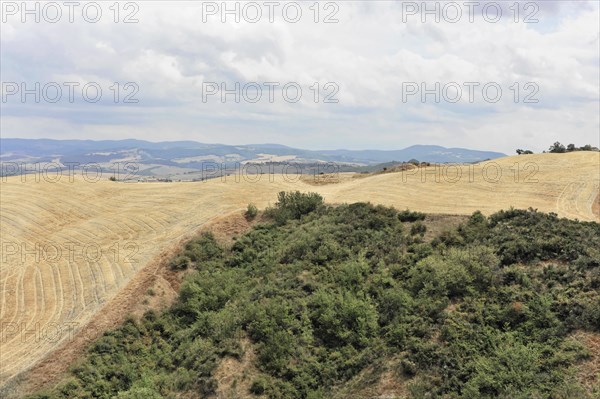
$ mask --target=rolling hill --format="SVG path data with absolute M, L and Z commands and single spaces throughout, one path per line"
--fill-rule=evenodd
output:
M 174 245 L 193 236 L 206 223 L 228 213 L 242 211 L 250 201 L 262 209 L 272 203 L 278 192 L 294 190 L 319 192 L 329 204 L 365 201 L 430 213 L 470 214 L 478 209 L 488 215 L 501 209 L 533 207 L 545 212 L 556 212 L 558 216 L 587 221 L 600 221 L 594 201 L 598 201 L 600 182 L 600 152 L 579 152 L 566 154 L 544 154 L 502 158 L 473 165 L 439 166 L 359 178 L 344 174 L 337 184 L 315 184 L 308 179 L 297 179 L 276 175 L 220 179 L 194 183 L 124 183 L 105 180 L 90 183 L 79 176 L 72 181 L 67 178 L 54 182 L 6 176 L 1 182 L 2 266 L 0 270 L 0 325 L 5 326 L 1 347 L 0 384 L 5 384 L 63 345 L 104 309 L 137 275 L 161 259 Z
M 152 142 L 137 140 L 98 141 L 86 140 L 14 139 L 5 138 L 0 140 L 0 159 L 4 162 L 20 162 L 31 163 L 58 162 L 64 164 L 70 162 L 83 164 L 92 162 L 107 165 L 117 162 L 136 162 L 146 174 L 151 174 L 152 170 L 161 167 L 171 168 L 171 173 L 202 169 L 202 162 L 214 162 L 228 165 L 243 162 L 275 160 L 283 159 L 288 161 L 306 163 L 329 162 L 357 165 L 371 165 L 392 161 L 407 161 L 411 159 L 432 162 L 474 162 L 506 156 L 499 152 L 479 151 L 461 148 L 448 148 L 431 145 L 416 145 L 400 150 L 337 150 L 317 151 L 298 149 L 276 144 L 237 145 L 205 144 L 192 141 Z

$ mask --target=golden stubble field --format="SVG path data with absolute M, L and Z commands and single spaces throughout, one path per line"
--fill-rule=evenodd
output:
M 244 209 L 250 201 L 261 209 L 275 202 L 277 192 L 285 190 L 315 191 L 321 193 L 328 203 L 338 203 L 364 201 L 431 213 L 469 214 L 478 209 L 487 214 L 501 209 L 534 207 L 546 212 L 555 212 L 560 216 L 589 221 L 600 221 L 592 206 L 598 197 L 600 180 L 600 153 L 545 154 L 504 158 L 475 165 L 443 166 L 357 178 L 346 176 L 333 184 L 317 184 L 278 175 L 249 176 L 236 179 L 230 175 L 225 182 L 219 179 L 190 183 L 125 183 L 102 180 L 94 183 L 86 182 L 80 177 L 71 182 L 66 178 L 54 183 L 28 177 L 24 183 L 20 176 L 2 180 L 0 192 L 1 249 L 0 282 L 0 386 L 52 354 L 53 350 L 65 345 L 138 273 L 165 251 L 197 231 L 208 222 L 222 215 Z

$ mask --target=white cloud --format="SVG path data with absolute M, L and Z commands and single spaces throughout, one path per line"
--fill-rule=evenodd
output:
M 515 146 L 543 150 L 553 141 L 599 144 L 599 35 L 598 4 L 594 2 L 539 2 L 536 24 L 514 23 L 512 11 L 503 3 L 503 18 L 497 23 L 488 23 L 479 13 L 472 24 L 465 15 L 458 23 L 422 23 L 419 15 L 410 15 L 403 23 L 403 5 L 396 2 L 332 2 L 340 8 L 335 15 L 339 23 L 313 23 L 312 3 L 303 3 L 300 23 L 287 23 L 278 10 L 273 24 L 265 20 L 255 23 L 221 22 L 218 14 L 203 22 L 203 3 L 141 1 L 136 24 L 113 23 L 113 12 L 104 6 L 102 20 L 94 25 L 77 18 L 74 23 L 21 22 L 18 14 L 2 24 L 2 82 L 26 82 L 29 88 L 35 82 L 96 81 L 103 87 L 103 100 L 91 105 L 84 101 L 22 104 L 15 95 L 3 104 L 2 136 L 7 137 L 97 138 L 184 139 L 229 143 L 277 142 L 304 147 L 333 148 L 396 148 L 422 143 L 513 151 Z M 217 94 L 203 103 L 203 82 L 225 82 L 228 88 L 252 82 L 299 82 L 304 97 L 296 104 L 285 102 L 279 87 L 271 104 L 265 86 L 260 103 L 234 102 L 231 94 L 224 105 Z M 428 88 L 452 82 L 480 82 L 472 104 L 464 90 L 459 103 L 435 102 L 430 94 L 423 105 L 416 94 L 404 103 L 402 93 L 405 82 L 425 83 Z M 139 87 L 137 104 L 113 104 L 112 83 L 119 82 L 122 100 L 124 82 L 135 82 Z M 338 104 L 313 103 L 314 83 L 318 81 L 321 98 L 334 90 L 324 90 L 323 84 L 334 81 L 339 87 Z M 504 90 L 497 104 L 485 101 L 479 88 L 488 82 L 495 82 Z M 523 97 L 535 91 L 527 83 L 536 83 L 538 104 L 522 104 Z M 322 20 L 336 8 L 321 1 L 318 19 Z M 519 88 L 519 103 L 514 103 L 515 82 Z M 520 3 L 520 19 L 526 15 L 525 3 Z M 121 19 L 132 10 L 120 10 Z

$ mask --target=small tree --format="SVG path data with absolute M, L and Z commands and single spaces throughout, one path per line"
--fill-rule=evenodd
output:
M 281 225 L 290 219 L 301 219 L 302 216 L 314 211 L 323 205 L 323 197 L 317 193 L 301 193 L 300 191 L 290 192 L 285 192 L 283 191 L 278 194 L 278 202 L 276 203 L 274 208 L 269 208 L 265 211 L 265 215 L 274 219 Z
M 569 143 L 566 149 L 567 152 L 572 152 L 577 150 L 577 149 L 574 144 L 571 143 L 570 145 Z
M 116 181 L 116 177 L 114 176 L 110 176 L 109 179 L 109 181 L 114 181 L 112 182 Z
M 256 217 L 258 213 L 258 209 L 254 204 L 250 203 L 249 203 L 247 207 L 247 209 L 245 213 L 245 216 L 247 220 L 252 220 Z
M 421 221 L 425 220 L 427 214 L 423 213 L 414 211 L 406 210 L 398 212 L 398 219 L 403 222 L 412 222 Z
M 533 151 L 529 150 L 517 149 L 516 152 L 519 155 L 533 154 Z
M 566 149 L 564 145 L 557 141 L 553 145 L 549 147 L 549 152 L 552 153 L 565 153 L 566 151 Z

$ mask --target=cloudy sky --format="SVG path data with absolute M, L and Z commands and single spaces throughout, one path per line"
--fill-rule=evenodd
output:
M 419 143 L 513 152 L 518 147 L 541 151 L 557 140 L 568 143 L 600 145 L 600 13 L 597 1 L 491 2 L 409 2 L 391 1 L 251 2 L 153 1 L 80 3 L 71 7 L 62 2 L 28 2 L 28 11 L 19 2 L 3 1 L 1 31 L 2 137 L 45 138 L 180 140 L 233 144 L 278 143 L 309 149 L 361 148 L 396 149 Z

